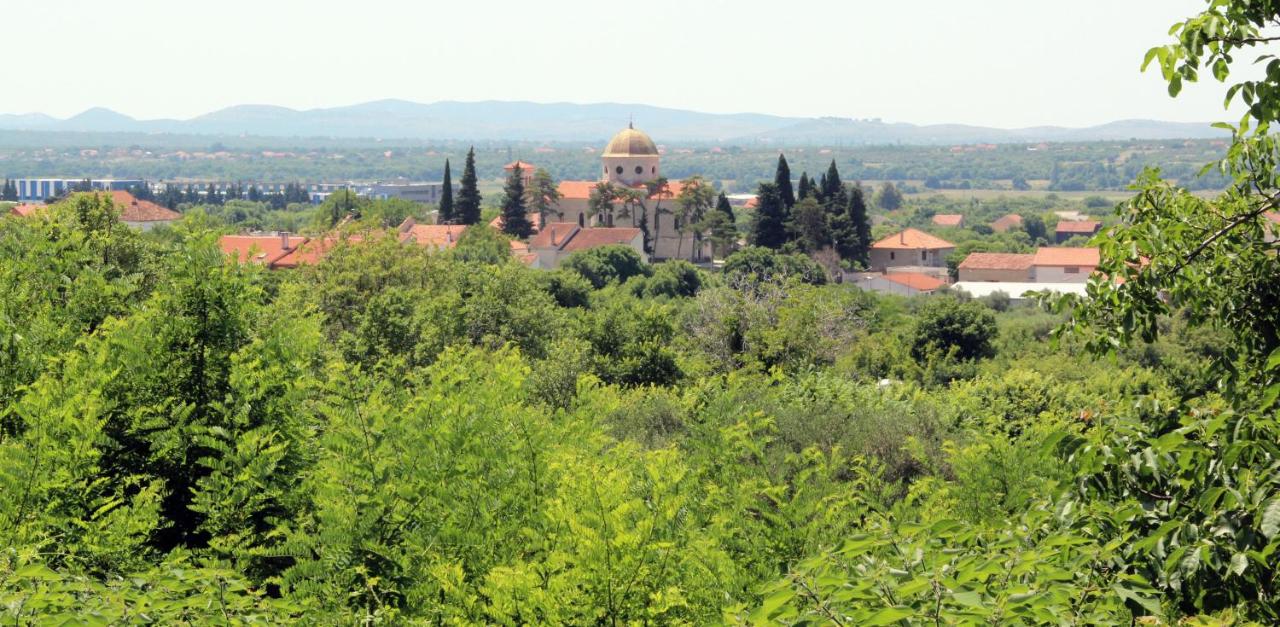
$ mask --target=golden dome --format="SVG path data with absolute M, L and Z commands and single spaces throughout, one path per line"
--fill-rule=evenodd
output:
M 656 145 L 648 135 L 630 126 L 615 135 L 606 146 L 603 157 L 655 156 L 659 154 Z

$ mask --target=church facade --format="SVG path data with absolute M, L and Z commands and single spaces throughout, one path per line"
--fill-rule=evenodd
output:
M 677 198 L 682 190 L 679 181 L 668 181 L 663 188 L 651 190 L 649 184 L 661 177 L 660 154 L 656 145 L 647 134 L 630 126 L 614 136 L 606 146 L 602 156 L 601 176 L 597 181 L 562 181 L 558 187 L 561 197 L 556 204 L 557 215 L 544 216 L 544 222 L 574 223 L 585 229 L 596 227 L 635 227 L 647 232 L 647 251 L 654 259 L 683 259 L 694 262 L 711 261 L 711 243 L 705 239 L 699 244 L 696 234 L 679 217 Z M 609 210 L 593 211 L 591 198 L 604 183 L 620 197 L 612 202 Z

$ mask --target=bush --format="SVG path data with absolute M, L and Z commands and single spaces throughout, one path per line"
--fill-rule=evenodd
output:
M 915 326 L 911 352 L 914 359 L 925 362 L 931 355 L 941 355 L 963 361 L 969 361 L 994 356 L 993 340 L 997 332 L 995 317 L 987 307 L 977 302 L 962 303 L 954 298 L 940 297 L 930 299 L 920 308 L 918 320 Z
M 635 276 L 648 276 L 652 270 L 635 250 L 625 245 L 609 245 L 574 253 L 561 262 L 560 268 L 576 272 L 585 278 L 598 290 L 611 283 L 620 284 Z
M 819 264 L 807 256 L 795 253 L 790 254 L 782 253 L 764 247 L 750 246 L 731 254 L 725 261 L 723 271 L 726 278 L 733 285 L 754 284 L 778 280 L 786 281 L 792 279 L 815 285 L 821 285 L 827 283 L 827 274 Z

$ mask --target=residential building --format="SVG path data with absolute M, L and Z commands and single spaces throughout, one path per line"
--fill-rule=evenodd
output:
M 137 199 L 127 191 L 116 190 L 109 193 L 119 213 L 119 220 L 126 225 L 145 231 L 149 230 L 159 225 L 172 223 L 180 219 L 182 214 L 150 201 Z
M 603 246 L 619 244 L 630 247 L 647 261 L 648 257 L 644 250 L 642 230 L 634 227 L 583 227 L 571 222 L 554 222 L 548 224 L 537 234 L 530 239 L 528 244 L 529 254 L 536 256 L 536 268 L 555 269 L 563 259 L 573 253 Z
M 958 266 L 958 277 L 960 281 L 1007 282 L 1027 282 L 1031 280 L 1031 271 L 1034 255 L 1029 254 L 975 252 L 968 255 Z
M 1032 263 L 1032 281 L 1039 283 L 1085 283 L 1099 264 L 1099 250 L 1095 248 L 1040 247 L 1035 254 Z
M 1078 221 L 1070 220 L 1063 220 L 1058 222 L 1055 231 L 1056 242 L 1060 244 L 1074 237 L 1079 236 L 1091 237 L 1099 232 L 1101 227 L 1101 222 L 1094 220 L 1082 220 Z
M 955 247 L 952 243 L 914 228 L 907 228 L 900 232 L 884 238 L 872 244 L 870 252 L 870 269 L 874 271 L 884 271 L 889 268 L 898 267 L 908 267 L 945 268 L 947 256 L 954 252 Z
M 906 296 L 912 296 L 931 293 L 947 286 L 947 282 L 935 276 L 912 272 L 893 272 L 891 273 L 860 273 L 854 277 L 853 283 L 862 289 L 891 294 Z
M 284 232 L 274 234 L 252 235 L 230 235 L 219 237 L 219 246 L 224 254 L 233 257 L 242 263 L 256 263 L 272 268 L 280 267 L 276 264 L 296 250 L 300 246 L 308 242 L 308 238 Z
M 455 246 L 459 237 L 468 227 L 464 225 L 439 225 L 417 224 L 413 217 L 407 217 L 398 228 L 400 242 L 414 243 L 420 246 L 433 248 L 437 250 L 451 249 Z

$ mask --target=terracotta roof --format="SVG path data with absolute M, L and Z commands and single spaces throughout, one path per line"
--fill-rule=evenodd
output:
M 127 222 L 146 222 L 173 221 L 181 219 L 181 214 L 150 201 L 136 199 L 133 195 L 126 191 L 120 190 L 109 191 L 109 193 L 114 203 L 120 211 L 119 220 Z
M 938 214 L 932 217 L 932 223 L 940 226 L 957 227 L 963 224 L 964 216 L 960 214 Z
M 1031 254 L 996 253 L 976 252 L 968 255 L 959 265 L 959 269 L 986 270 L 1026 270 L 1032 266 L 1035 255 Z
M 1008 214 L 992 222 L 990 227 L 997 232 L 1005 232 L 1011 229 L 1022 225 L 1023 221 L 1022 216 L 1015 214 Z
M 219 246 L 224 254 L 235 257 L 238 261 L 246 263 L 259 263 L 267 265 L 271 265 L 293 252 L 308 241 L 306 237 L 295 235 L 229 235 L 219 238 Z M 285 248 L 286 237 L 288 242 L 288 248 Z
M 462 225 L 425 225 L 413 224 L 406 228 L 402 228 L 400 238 L 402 242 L 412 242 L 424 247 L 451 248 L 455 246 L 458 238 L 468 226 Z
M 883 279 L 921 291 L 932 291 L 938 289 L 947 285 L 947 283 L 939 278 L 919 273 L 905 272 L 886 273 Z
M 1267 219 L 1273 223 L 1280 224 L 1280 212 L 1264 212 L 1263 216 Z
M 1036 252 L 1033 259 L 1032 266 L 1069 266 L 1096 267 L 1099 262 L 1099 252 L 1097 248 L 1047 247 L 1041 247 Z
M 504 170 L 511 171 L 515 169 L 517 165 L 521 168 L 523 174 L 531 174 L 536 171 L 537 167 L 530 163 L 521 160 L 517 160 L 504 166 Z
M 758 201 L 758 197 L 753 197 L 749 199 L 743 204 L 744 208 L 757 208 L 759 203 Z
M 19 204 L 12 207 L 10 211 L 13 215 L 21 217 L 28 217 L 45 208 L 45 205 L 37 204 Z
M 1086 220 L 1082 221 L 1070 221 L 1064 220 L 1058 222 L 1054 232 L 1059 233 L 1094 234 L 1101 228 L 1101 221 Z
M 543 230 L 529 240 L 529 249 L 546 248 L 573 252 L 614 244 L 630 245 L 642 233 L 640 229 L 629 227 L 604 227 L 582 228 L 575 223 L 560 222 L 547 224 Z
M 501 231 L 504 225 L 503 216 L 500 214 L 489 222 L 489 226 L 497 230 Z M 538 230 L 536 220 L 532 227 L 535 234 Z M 537 214 L 529 214 L 532 216 Z
M 558 190 L 564 199 L 589 199 L 593 190 L 599 185 L 601 181 L 561 181 L 558 185 Z M 655 195 L 649 196 L 651 199 L 660 196 L 665 200 L 673 198 L 679 194 L 683 188 L 679 181 L 669 181 L 666 188 Z M 643 185 L 637 185 L 633 189 L 645 189 Z
M 321 239 L 313 239 L 295 247 L 282 257 L 271 264 L 271 268 L 293 268 L 303 265 L 314 265 L 318 263 L 332 250 L 343 242 L 338 237 L 329 236 Z M 351 238 L 356 242 L 359 238 Z
M 872 249 L 935 249 L 954 248 L 954 244 L 937 237 L 913 228 L 908 228 L 900 232 L 884 238 L 872 244 Z

